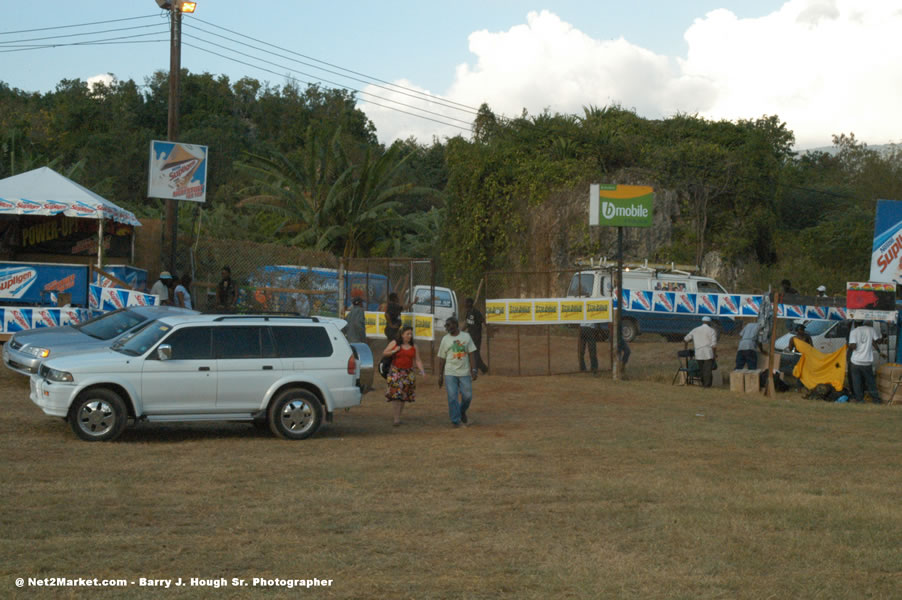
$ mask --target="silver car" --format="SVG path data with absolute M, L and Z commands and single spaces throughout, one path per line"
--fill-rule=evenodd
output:
M 32 329 L 16 333 L 3 347 L 2 355 L 4 364 L 13 371 L 29 376 L 37 372 L 42 361 L 79 352 L 93 351 L 108 347 L 120 339 L 139 329 L 148 322 L 166 316 L 200 314 L 196 311 L 168 306 L 133 306 L 112 311 L 80 324 L 60 327 Z

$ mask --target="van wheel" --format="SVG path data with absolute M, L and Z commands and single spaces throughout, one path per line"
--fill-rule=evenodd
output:
M 127 412 L 125 404 L 119 395 L 111 390 L 103 388 L 96 388 L 82 393 L 70 407 L 68 418 L 71 427 L 78 437 L 86 441 L 110 441 L 116 439 L 124 430 L 127 424 Z
M 622 335 L 625 342 L 633 342 L 639 334 L 638 324 L 633 319 L 624 319 L 621 326 Z
M 317 431 L 322 421 L 323 413 L 322 405 L 317 397 L 309 391 L 296 388 L 283 391 L 272 402 L 268 411 L 268 420 L 271 431 L 277 436 L 285 439 L 294 440 L 306 439 Z

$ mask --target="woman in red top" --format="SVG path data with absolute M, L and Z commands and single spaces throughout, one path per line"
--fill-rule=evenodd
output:
M 388 386 L 386 394 L 387 402 L 394 402 L 394 426 L 401 425 L 401 414 L 405 402 L 415 402 L 415 391 L 416 375 L 413 368 L 415 364 L 420 375 L 425 375 L 424 369 L 413 341 L 413 328 L 405 325 L 401 330 L 396 340 L 391 341 L 383 352 L 383 356 L 393 356 L 391 367 L 387 378 Z

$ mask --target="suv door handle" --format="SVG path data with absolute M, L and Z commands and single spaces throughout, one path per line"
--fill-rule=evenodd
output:
M 206 366 L 202 366 L 197 368 L 200 371 L 210 371 L 210 367 Z
M 273 366 L 271 365 L 264 365 L 263 367 L 262 365 L 262 370 L 273 370 Z

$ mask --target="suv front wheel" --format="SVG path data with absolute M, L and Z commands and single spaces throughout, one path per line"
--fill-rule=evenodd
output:
M 75 433 L 82 439 L 88 441 L 108 441 L 116 439 L 123 431 L 127 424 L 127 412 L 125 404 L 120 396 L 113 391 L 105 388 L 95 388 L 82 393 L 71 405 L 68 418 L 70 425 Z
M 311 391 L 295 388 L 286 390 L 278 394 L 269 407 L 268 420 L 271 431 L 277 436 L 285 439 L 296 440 L 306 439 L 316 432 L 322 422 L 323 410 L 321 402 Z

